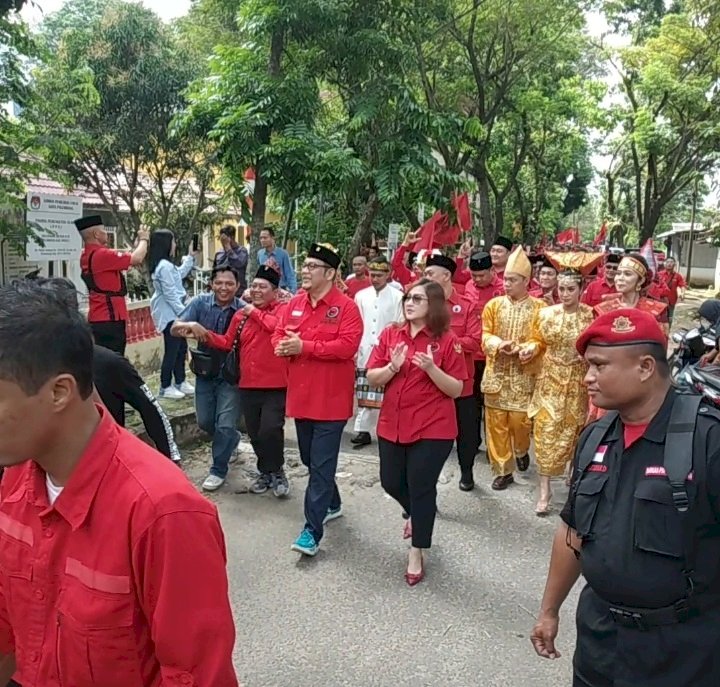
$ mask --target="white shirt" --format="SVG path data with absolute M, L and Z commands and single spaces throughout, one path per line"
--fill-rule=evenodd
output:
M 388 325 L 402 320 L 402 301 L 403 293 L 392 287 L 387 286 L 378 292 L 374 287 L 369 287 L 358 292 L 355 297 L 355 301 L 359 308 L 363 322 L 364 328 L 357 359 L 357 367 L 361 369 L 365 368 L 370 356 L 372 349 L 377 342 L 380 334 Z
M 49 501 L 50 505 L 54 505 L 56 500 L 63 491 L 64 487 L 55 485 L 48 474 L 46 472 L 46 487 Z

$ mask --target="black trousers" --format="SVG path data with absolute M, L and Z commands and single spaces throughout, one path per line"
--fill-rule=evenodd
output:
M 161 388 L 166 389 L 172 385 L 173 376 L 177 387 L 185 381 L 186 377 L 185 365 L 187 356 L 188 347 L 186 338 L 172 336 L 170 332 L 174 322 L 168 324 L 163 332 L 164 342 L 164 351 L 161 366 Z
M 276 473 L 282 471 L 284 464 L 284 433 L 286 394 L 286 389 L 241 389 L 241 406 L 245 421 L 247 431 L 254 451 L 257 457 L 257 468 L 260 473 Z
M 444 464 L 452 448 L 453 440 L 420 440 L 411 444 L 399 444 L 379 438 L 380 476 L 382 486 L 389 495 L 396 500 L 412 519 L 412 546 L 419 548 L 430 548 L 436 513 L 437 482 Z
M 457 448 L 458 458 L 462 473 L 471 477 L 478 447 L 478 438 L 477 411 L 476 400 L 474 396 L 468 396 L 455 399 L 456 416 L 458 425 Z
M 477 421 L 477 449 L 482 445 L 482 427 L 484 403 L 484 396 L 481 389 L 482 382 L 486 364 L 486 360 L 475 360 L 475 370 L 473 394 L 476 403 Z
M 90 325 L 93 335 L 96 344 L 103 347 L 111 350 L 124 356 L 126 348 L 126 321 L 109 321 L 107 322 L 91 322 Z

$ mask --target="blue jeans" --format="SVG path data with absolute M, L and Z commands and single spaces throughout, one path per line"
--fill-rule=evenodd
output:
M 195 401 L 197 421 L 199 427 L 213 438 L 212 445 L 212 454 L 213 462 L 210 473 L 224 479 L 227 476 L 229 461 L 239 441 L 240 435 L 237 429 L 241 411 L 240 396 L 239 389 L 218 378 L 211 380 L 198 378 L 196 382 Z
M 171 336 L 170 332 L 173 322 L 170 322 L 163 332 L 164 342 L 164 352 L 161 367 L 161 388 L 165 389 L 171 387 L 173 375 L 177 386 L 181 385 L 186 380 L 185 366 L 185 362 L 187 355 L 187 342 L 185 338 Z
M 323 521 L 329 508 L 336 509 L 342 504 L 335 478 L 342 433 L 347 421 L 327 421 L 295 420 L 300 456 L 303 463 L 309 470 L 309 477 L 305 495 L 304 507 L 306 523 L 304 527 L 311 532 L 318 544 L 322 538 L 324 530 Z

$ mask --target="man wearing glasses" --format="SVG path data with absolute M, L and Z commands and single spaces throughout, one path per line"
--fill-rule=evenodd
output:
M 301 269 L 301 292 L 291 299 L 280 320 L 272 341 L 277 356 L 288 358 L 287 414 L 295 419 L 301 461 L 308 467 L 309 475 L 305 498 L 305 525 L 291 549 L 312 557 L 317 553 L 324 531 L 324 524 L 342 515 L 341 501 L 335 477 L 343 429 L 353 413 L 355 377 L 355 359 L 363 332 L 363 325 L 359 310 L 354 301 L 343 295 L 335 284 L 341 260 L 334 250 L 324 245 L 313 244 Z

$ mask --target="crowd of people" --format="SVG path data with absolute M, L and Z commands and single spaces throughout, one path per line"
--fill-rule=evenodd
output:
M 77 221 L 85 246 L 81 264 L 90 295 L 89 327 L 80 315 L 73 284 L 61 279 L 41 279 L 0 288 L 0 456 L 5 469 L 0 490 L 0 653 L 0 675 L 26 687 L 58 681 L 74 685 L 237 684 L 231 658 L 234 629 L 228 602 L 224 542 L 215 508 L 193 489 L 171 461 L 154 461 L 152 450 L 122 430 L 122 405 L 132 395 L 103 382 L 98 366 L 124 365 L 125 269 L 148 257 L 154 289 L 151 312 L 164 343 L 159 397 L 171 400 L 194 394 L 198 425 L 212 437 L 210 469 L 201 487 L 209 492 L 222 488 L 238 443 L 241 414 L 258 464 L 251 492 L 283 498 L 291 492 L 284 459 L 286 416 L 294 419 L 300 457 L 308 472 L 302 525 L 291 548 L 305 556 L 316 556 L 329 523 L 343 514 L 336 473 L 344 428 L 355 417 L 353 445 L 361 449 L 377 440 L 381 486 L 398 504 L 402 535 L 410 544 L 404 578 L 413 587 L 425 579 L 425 552 L 432 546 L 439 476 L 455 445 L 463 493 L 475 489 L 475 461 L 484 451 L 493 473 L 492 490 L 511 489 L 515 473 L 529 470 L 532 438 L 538 478 L 537 516 L 551 512 L 551 479 L 563 478 L 572 485 L 553 550 L 548 586 L 533 640 L 539 655 L 556 658 L 557 610 L 582 571 L 591 589 L 581 605 L 574 685 L 595 687 L 623 684 L 708 686 L 720 679 L 718 658 L 711 658 L 713 681 L 662 681 L 659 653 L 642 667 L 611 663 L 622 651 L 593 634 L 592 626 L 612 616 L 613 642 L 621 640 L 626 616 L 654 628 L 675 624 L 666 615 L 643 612 L 672 602 L 652 565 L 690 581 L 690 592 L 677 595 L 693 612 L 703 606 L 690 595 L 720 587 L 719 564 L 683 549 L 674 509 L 691 473 L 692 487 L 707 480 L 711 503 L 693 523 L 702 530 L 713 517 L 717 467 L 704 464 L 714 454 L 719 414 L 706 413 L 703 438 L 692 431 L 683 480 L 652 482 L 657 476 L 674 475 L 677 465 L 650 455 L 649 444 L 665 442 L 665 431 L 688 432 L 688 417 L 676 417 L 665 352 L 672 311 L 685 286 L 670 258 L 656 275 L 642 254 L 559 250 L 529 251 L 499 235 L 486 252 L 465 243 L 456 256 L 435 250 L 413 253 L 411 233 L 389 260 L 376 249 L 352 260 L 352 275 L 341 277 L 341 256 L 330 245 L 312 244 L 299 270 L 299 289 L 287 253 L 276 245 L 272 229 L 264 229 L 258 270 L 246 280 L 247 259 L 230 228 L 223 229 L 223 251 L 214 258 L 209 292 L 187 299 L 182 282 L 198 258 L 193 248 L 177 267 L 175 237 L 168 229 L 141 236 L 133 253 L 110 250 L 100 217 Z M 130 367 L 145 413 L 158 412 L 151 439 L 173 461 L 180 459 L 166 416 L 136 371 Z M 627 452 L 641 450 L 648 459 L 618 488 Z M 187 338 L 197 342 L 190 350 L 195 387 L 186 380 Z M 710 550 L 720 542 L 720 526 L 703 530 Z M 213 633 L 214 651 L 199 655 L 202 634 Z M 20 422 L 31 425 L 25 433 L 11 431 Z M 616 502 L 623 517 L 609 517 Z

